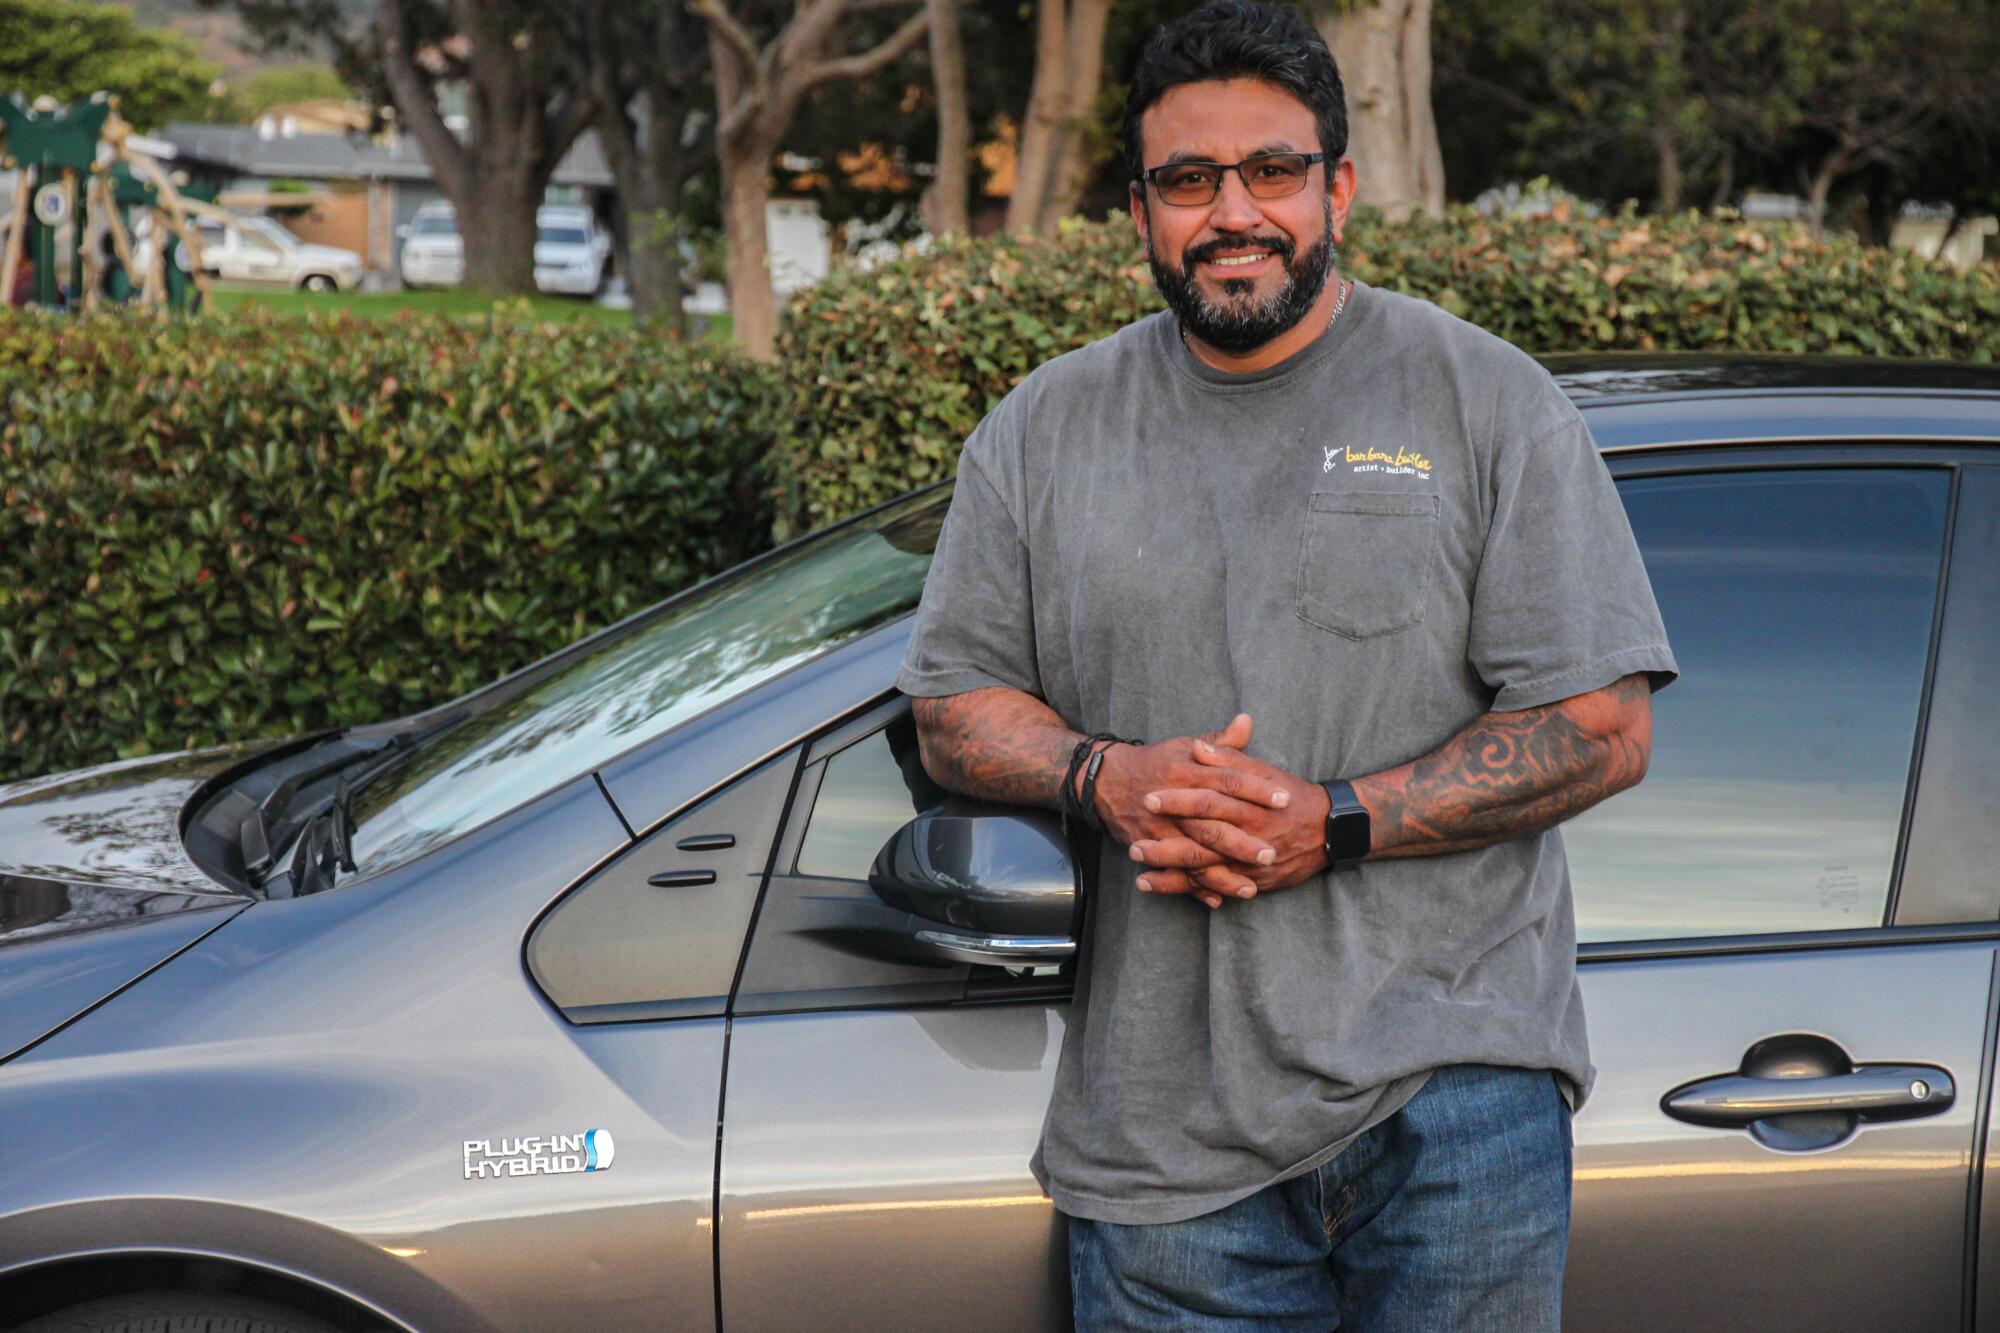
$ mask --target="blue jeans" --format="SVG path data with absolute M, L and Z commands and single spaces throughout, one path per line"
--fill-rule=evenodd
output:
M 1569 1112 L 1550 1072 L 1462 1064 L 1438 1069 L 1403 1110 L 1361 1135 L 1332 1161 L 1209 1214 L 1175 1223 L 1132 1226 L 1070 1218 L 1069 1249 L 1076 1327 L 1089 1333 L 1114 1330 L 1390 1330 L 1554 1330 L 1558 1327 L 1570 1208 L 1571 1140 Z

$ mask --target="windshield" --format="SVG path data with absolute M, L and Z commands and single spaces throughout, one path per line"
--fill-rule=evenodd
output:
M 545 244 L 582 245 L 587 243 L 586 233 L 579 227 L 542 227 L 539 232 L 538 241 Z
M 244 220 L 242 224 L 247 239 L 267 239 L 282 248 L 289 250 L 297 247 L 300 243 L 295 236 L 278 224 L 267 219 L 253 218 Z
M 717 705 L 847 640 L 915 609 L 951 493 L 944 488 L 900 501 L 863 519 L 828 531 L 766 561 L 731 573 L 629 624 L 523 692 L 487 708 L 417 750 L 408 762 L 368 785 L 355 799 L 354 858 L 360 873 L 371 874 L 405 863 Z
M 417 218 L 413 230 L 415 235 L 426 236 L 455 236 L 457 232 L 455 218 L 447 216 L 430 216 Z

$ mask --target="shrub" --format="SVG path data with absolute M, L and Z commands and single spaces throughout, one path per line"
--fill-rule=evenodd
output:
M 1872 354 L 1991 361 L 2000 355 L 2000 274 L 1990 267 L 1964 275 L 1912 256 L 1837 239 L 1816 243 L 1793 229 L 1702 216 L 1491 219 L 1461 208 L 1444 219 L 1394 223 L 1360 212 L 1345 230 L 1342 268 L 1369 283 L 1425 297 L 1534 353 L 1598 350 Z M 1051 239 L 948 241 L 931 253 L 868 271 L 846 270 L 793 301 L 779 339 L 789 394 L 774 471 L 779 536 L 814 527 L 952 473 L 960 443 L 986 411 L 1035 366 L 1160 307 L 1127 219 L 1069 225 Z
M 183 746 L 379 720 L 436 703 L 494 678 L 763 547 L 770 519 L 758 464 L 771 446 L 769 373 L 737 361 L 620 330 L 509 319 L 364 321 L 338 317 L 161 323 L 139 318 L 22 316 L 0 321 L 0 545 L 11 577 L 0 581 L 0 780 Z

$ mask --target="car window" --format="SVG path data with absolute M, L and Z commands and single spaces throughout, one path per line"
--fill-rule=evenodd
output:
M 1655 699 L 1652 760 L 1643 784 L 1565 825 L 1580 941 L 1597 941 L 1857 928 L 1883 925 L 1911 766 L 1943 551 L 1949 478 L 1942 470 L 1829 470 L 1728 473 L 1630 479 L 1619 486 L 1679 663 L 1682 677 Z
M 583 245 L 587 243 L 587 234 L 579 227 L 544 227 L 539 230 L 538 241 L 542 243 L 573 245 Z
M 454 217 L 440 216 L 418 217 L 413 228 L 414 234 L 428 236 L 452 236 L 458 234 Z
M 841 750 L 829 760 L 808 820 L 796 867 L 799 875 L 864 881 L 882 845 L 918 812 L 942 804 L 947 794 L 922 768 L 913 718 L 907 713 L 893 724 Z
M 949 499 L 948 488 L 915 495 L 722 577 L 619 628 L 533 684 L 488 706 L 418 750 L 407 763 L 364 789 L 355 802 L 354 858 L 364 875 L 402 864 L 795 666 L 915 609 Z

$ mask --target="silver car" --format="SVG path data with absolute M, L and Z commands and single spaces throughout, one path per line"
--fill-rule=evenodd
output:
M 766 555 L 447 707 L 387 726 L 110 765 L 0 791 L 0 1324 L 129 1329 L 165 1315 L 264 1318 L 271 1329 L 1054 1329 L 1068 1322 L 1063 1223 L 1027 1172 L 1062 1037 L 1073 954 L 1090 918 L 1048 816 L 946 798 L 923 773 L 893 675 L 949 496 L 937 487 Z M 2000 722 L 1987 675 L 2000 661 L 2000 372 L 1867 362 L 1653 360 L 1558 364 L 1619 482 L 1685 674 L 1659 701 L 1649 781 L 1567 826 L 1597 1082 L 1578 1118 L 1567 1319 L 1574 1328 L 1942 1329 L 2000 1323 L 2000 1199 L 1982 1193 L 2000 1002 Z

